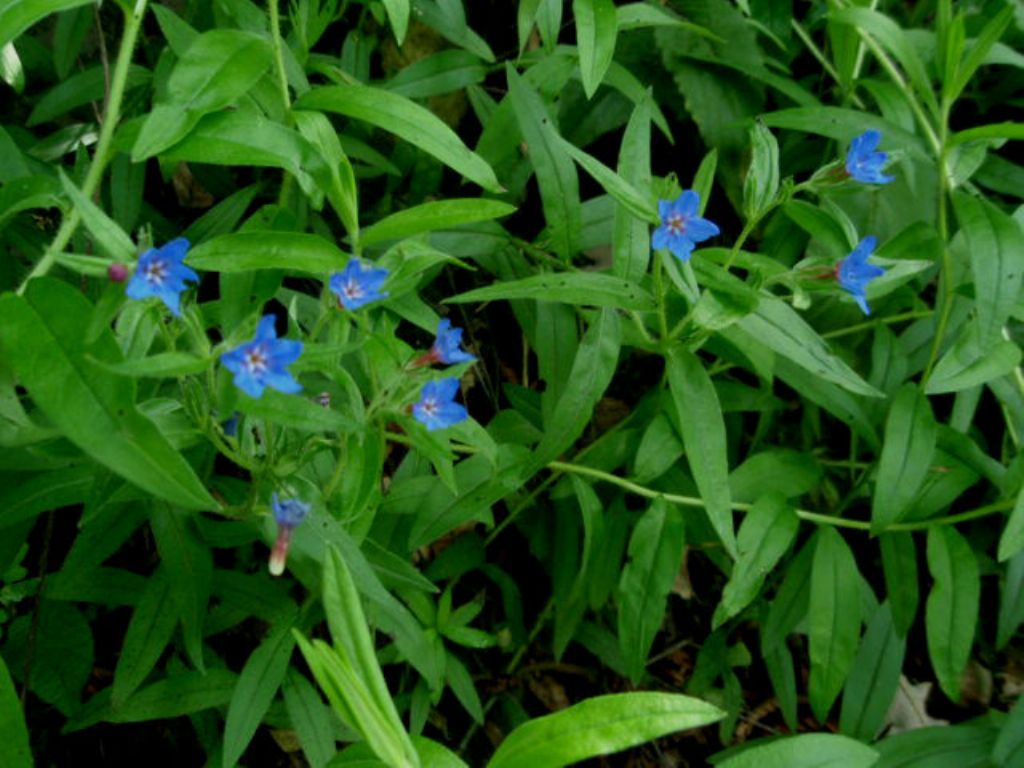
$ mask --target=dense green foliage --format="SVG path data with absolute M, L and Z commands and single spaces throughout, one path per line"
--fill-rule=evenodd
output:
M 633 763 L 744 766 L 1021 766 L 1024 726 L 1017 634 L 1024 617 L 1024 384 L 1019 343 L 1024 312 L 1024 171 L 1011 150 L 1024 135 L 1024 9 L 1003 0 L 891 2 L 520 0 L 217 0 L 0 0 L 0 729 L 4 766 L 95 764 L 557 766 L 631 749 Z

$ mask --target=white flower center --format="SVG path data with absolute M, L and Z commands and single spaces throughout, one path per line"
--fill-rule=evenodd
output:
M 675 213 L 666 218 L 665 224 L 672 235 L 677 236 L 681 235 L 685 230 L 686 219 L 679 214 Z
M 434 397 L 426 397 L 422 404 L 422 409 L 425 414 L 432 417 L 437 415 L 439 409 L 439 405 L 437 401 Z
M 167 263 L 161 259 L 154 259 L 145 267 L 144 274 L 145 279 L 149 284 L 162 285 L 168 275 Z
M 266 372 L 268 365 L 268 358 L 264 347 L 261 345 L 249 348 L 243 356 L 242 365 L 246 372 L 256 375 Z
M 343 292 L 347 298 L 352 299 L 362 298 L 365 295 L 362 287 L 358 282 L 351 278 L 344 287 Z

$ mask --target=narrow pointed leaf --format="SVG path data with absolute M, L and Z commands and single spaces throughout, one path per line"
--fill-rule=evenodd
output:
M 980 579 L 977 561 L 969 543 L 951 526 L 936 526 L 928 530 L 927 559 L 934 582 L 926 604 L 926 632 L 929 654 L 941 688 L 948 698 L 955 702 L 960 700 L 960 678 L 968 662 L 978 619 L 980 592 Z
M 677 350 L 672 353 L 667 362 L 669 385 L 678 415 L 678 423 L 689 464 L 705 507 L 708 518 L 730 556 L 736 558 L 736 543 L 733 525 L 730 490 L 726 432 L 720 404 L 713 384 L 701 360 L 691 352 Z

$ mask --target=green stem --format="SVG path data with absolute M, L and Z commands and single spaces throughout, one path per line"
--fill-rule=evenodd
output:
M 917 310 L 898 314 L 882 318 L 878 318 L 821 334 L 823 339 L 833 339 L 857 333 L 863 330 L 869 330 L 880 324 L 893 324 L 905 321 L 928 317 L 934 314 L 934 310 Z
M 927 384 L 939 356 L 951 315 L 954 301 L 953 268 L 952 257 L 949 247 L 949 226 L 946 199 L 949 192 L 949 181 L 947 168 L 948 158 L 948 121 L 950 106 L 944 99 L 942 106 L 941 125 L 941 145 L 938 155 L 937 224 L 938 232 L 942 245 L 941 290 L 940 299 L 941 308 L 927 364 L 922 377 L 922 387 Z
M 730 269 L 738 255 L 743 245 L 762 218 L 776 206 L 773 205 L 766 209 L 763 214 L 752 218 L 748 220 L 734 244 L 729 256 L 726 262 L 723 266 L 726 271 Z
M 665 343 L 669 336 L 667 320 L 663 270 L 663 263 L 660 255 L 656 255 L 653 273 L 653 279 L 656 297 L 660 339 L 661 343 Z
M 275 67 L 279 86 L 286 117 L 290 114 L 291 104 L 289 91 L 283 56 L 283 42 L 281 34 L 278 4 L 278 0 L 268 0 L 268 6 L 275 61 Z
M 912 89 L 883 50 L 870 34 L 858 29 L 859 34 L 864 42 L 871 50 L 883 68 L 894 82 L 906 96 L 909 105 L 920 125 L 936 156 L 942 153 L 943 145 L 935 131 L 917 98 L 913 94 Z
M 111 157 L 111 148 L 115 130 L 120 122 L 122 102 L 132 55 L 147 5 L 147 0 L 136 0 L 133 11 L 125 13 L 125 24 L 117 60 L 113 74 L 105 113 L 92 162 L 82 187 L 83 194 L 90 198 L 96 193 Z M 49 247 L 18 288 L 18 293 L 22 294 L 31 279 L 47 274 L 54 264 L 58 254 L 64 250 L 80 221 L 80 213 L 73 207 L 63 218 L 59 229 Z
M 635 483 L 604 471 L 585 466 L 556 461 L 548 464 L 547 468 L 553 471 L 581 475 L 611 483 L 642 497 L 653 499 L 661 499 L 680 506 L 702 508 L 706 505 L 701 498 L 661 492 Z M 959 514 L 923 521 L 907 523 L 898 523 L 887 526 L 885 531 L 906 531 L 923 530 L 940 525 L 951 525 L 979 518 L 1012 508 L 1016 500 L 1008 499 Z M 852 520 L 796 508 L 795 513 L 800 519 L 817 524 L 865 531 L 869 531 L 873 528 L 869 521 Z M 730 506 L 737 511 L 748 511 L 753 506 L 748 503 L 734 502 Z

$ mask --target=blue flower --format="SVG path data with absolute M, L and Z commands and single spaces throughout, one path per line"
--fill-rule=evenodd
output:
M 847 156 L 845 168 L 848 174 L 856 180 L 864 183 L 885 184 L 893 181 L 896 177 L 882 173 L 882 168 L 887 159 L 887 153 L 875 151 L 880 143 L 881 135 L 879 131 L 870 129 L 852 140 Z
M 276 492 L 272 494 L 272 508 L 275 520 L 278 526 L 278 533 L 272 549 L 268 565 L 271 575 L 278 576 L 283 573 L 294 528 L 304 520 L 310 511 L 311 505 L 296 499 L 290 499 L 280 500 Z
M 331 291 L 335 293 L 341 305 L 350 310 L 355 310 L 370 302 L 386 298 L 390 293 L 378 291 L 388 275 L 388 270 L 364 266 L 358 258 L 351 258 L 343 272 L 333 274 L 330 278 L 329 285 Z
M 465 407 L 458 403 L 454 402 L 455 395 L 459 388 L 459 380 L 453 377 L 437 381 L 432 381 L 425 384 L 422 391 L 420 400 L 413 407 L 413 416 L 428 428 L 428 432 L 448 427 L 467 419 L 468 413 Z
M 138 300 L 153 296 L 159 298 L 168 308 L 173 315 L 180 316 L 180 295 L 186 288 L 186 281 L 199 283 L 199 277 L 194 271 L 183 264 L 190 243 L 184 238 L 176 238 L 158 249 L 152 248 L 148 250 L 139 258 L 136 269 L 127 286 L 126 293 L 130 298 Z
M 865 292 L 867 284 L 874 279 L 883 275 L 886 270 L 876 265 L 868 264 L 867 260 L 877 245 L 877 239 L 873 236 L 868 236 L 861 240 L 852 253 L 840 262 L 836 272 L 838 281 L 843 288 L 853 295 L 857 303 L 866 315 L 871 314 L 867 303 Z
M 301 355 L 303 342 L 276 338 L 274 315 L 265 315 L 260 321 L 253 341 L 242 345 L 221 355 L 221 361 L 225 368 L 235 374 L 233 383 L 252 398 L 260 398 L 266 386 L 285 393 L 295 393 L 301 391 L 301 386 L 285 368 Z
M 459 328 L 452 328 L 450 319 L 441 318 L 438 325 L 437 337 L 429 355 L 431 361 L 446 364 L 453 364 L 476 361 L 476 357 L 464 351 L 460 348 L 463 330 Z
M 311 504 L 295 499 L 287 499 L 281 500 L 275 491 L 272 495 L 272 508 L 275 520 L 279 526 L 293 528 L 302 523 L 310 511 Z
M 659 200 L 659 214 L 662 224 L 654 232 L 652 238 L 652 248 L 667 248 L 678 258 L 684 262 L 688 261 L 696 244 L 719 234 L 720 230 L 714 223 L 699 216 L 700 197 L 698 193 L 692 190 L 684 190 L 675 201 Z

